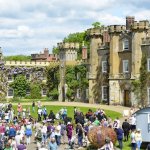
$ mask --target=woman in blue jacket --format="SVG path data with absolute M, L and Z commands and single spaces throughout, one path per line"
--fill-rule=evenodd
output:
M 31 123 L 29 121 L 27 125 L 26 124 L 26 128 L 25 132 L 27 145 L 31 144 L 30 143 L 31 138 L 32 134 L 32 130 Z

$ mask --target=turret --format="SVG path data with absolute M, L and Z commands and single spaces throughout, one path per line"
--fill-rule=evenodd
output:
M 60 51 L 59 56 L 60 60 L 71 61 L 75 61 L 77 58 L 77 51 L 79 48 L 79 43 L 70 43 L 66 42 L 68 43 L 58 43 L 57 46 Z
M 113 25 L 109 26 L 110 42 L 110 63 L 109 61 L 110 67 L 110 76 L 114 76 L 119 74 L 119 66 L 120 62 L 118 53 L 119 51 L 119 46 L 120 34 L 126 30 L 126 27 L 123 25 Z
M 141 65 L 142 51 L 141 49 L 142 39 L 146 37 L 147 36 L 147 32 L 149 28 L 149 21 L 145 20 L 141 21 L 138 22 L 136 20 L 132 26 L 131 25 L 132 37 L 132 74 L 137 77 L 139 77 L 140 69 Z
M 127 16 L 126 19 L 126 29 L 129 30 L 130 30 L 131 27 L 134 23 L 135 17 L 133 16 Z

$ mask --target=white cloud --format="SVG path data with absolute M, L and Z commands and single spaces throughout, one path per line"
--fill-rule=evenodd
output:
M 150 0 L 137 0 L 139 1 L 131 0 L 104 0 L 106 1 L 95 0 L 49 0 L 0 0 L 0 42 L 5 54 L 9 55 L 14 54 L 28 54 L 41 51 L 45 47 L 52 49 L 52 47 L 62 40 L 66 36 L 70 33 L 78 32 L 85 30 L 90 27 L 93 22 L 98 21 L 105 25 L 116 24 L 125 24 L 125 15 L 135 15 L 135 18 L 140 19 L 150 19 Z

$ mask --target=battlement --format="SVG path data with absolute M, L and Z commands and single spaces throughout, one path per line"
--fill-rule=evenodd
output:
M 145 37 L 147 38 L 142 38 L 142 45 L 150 45 L 150 37 Z
M 57 47 L 60 49 L 79 49 L 79 43 L 66 43 L 60 42 L 62 43 L 57 43 Z
M 87 33 L 91 36 L 96 36 L 103 35 L 103 32 L 104 30 L 100 28 L 89 28 L 91 29 L 87 29 Z
M 46 61 L 41 62 L 29 61 L 5 61 L 4 64 L 6 66 L 35 66 L 42 67 L 49 66 L 50 65 L 55 66 L 59 65 L 59 61 L 54 61 L 50 62 Z
M 109 33 L 118 33 L 122 32 L 126 30 L 126 26 L 122 25 L 110 25 L 109 28 Z
M 139 30 L 137 29 L 142 30 L 146 29 L 146 31 L 149 27 L 149 21 L 148 20 L 144 20 L 142 21 L 138 21 L 140 22 L 134 21 L 134 22 L 132 26 L 131 27 L 132 30 Z

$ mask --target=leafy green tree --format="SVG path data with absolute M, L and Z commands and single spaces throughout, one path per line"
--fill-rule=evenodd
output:
M 4 59 L 6 61 L 30 61 L 31 60 L 31 56 L 21 55 L 17 55 L 13 56 L 5 56 Z
M 98 28 L 101 27 L 101 23 L 99 22 L 96 22 L 92 23 L 92 25 L 94 28 Z
M 41 97 L 41 87 L 39 83 L 33 82 L 35 83 L 31 83 L 30 88 L 30 95 L 31 99 L 40 99 Z
M 14 96 L 17 97 L 25 97 L 26 95 L 26 91 L 29 86 L 29 84 L 26 79 L 24 75 L 20 75 L 16 76 L 16 77 L 14 81 L 10 86 L 12 86 L 12 87 L 14 90 Z
M 58 48 L 54 46 L 52 51 L 54 55 L 55 54 L 59 54 L 59 49 Z

